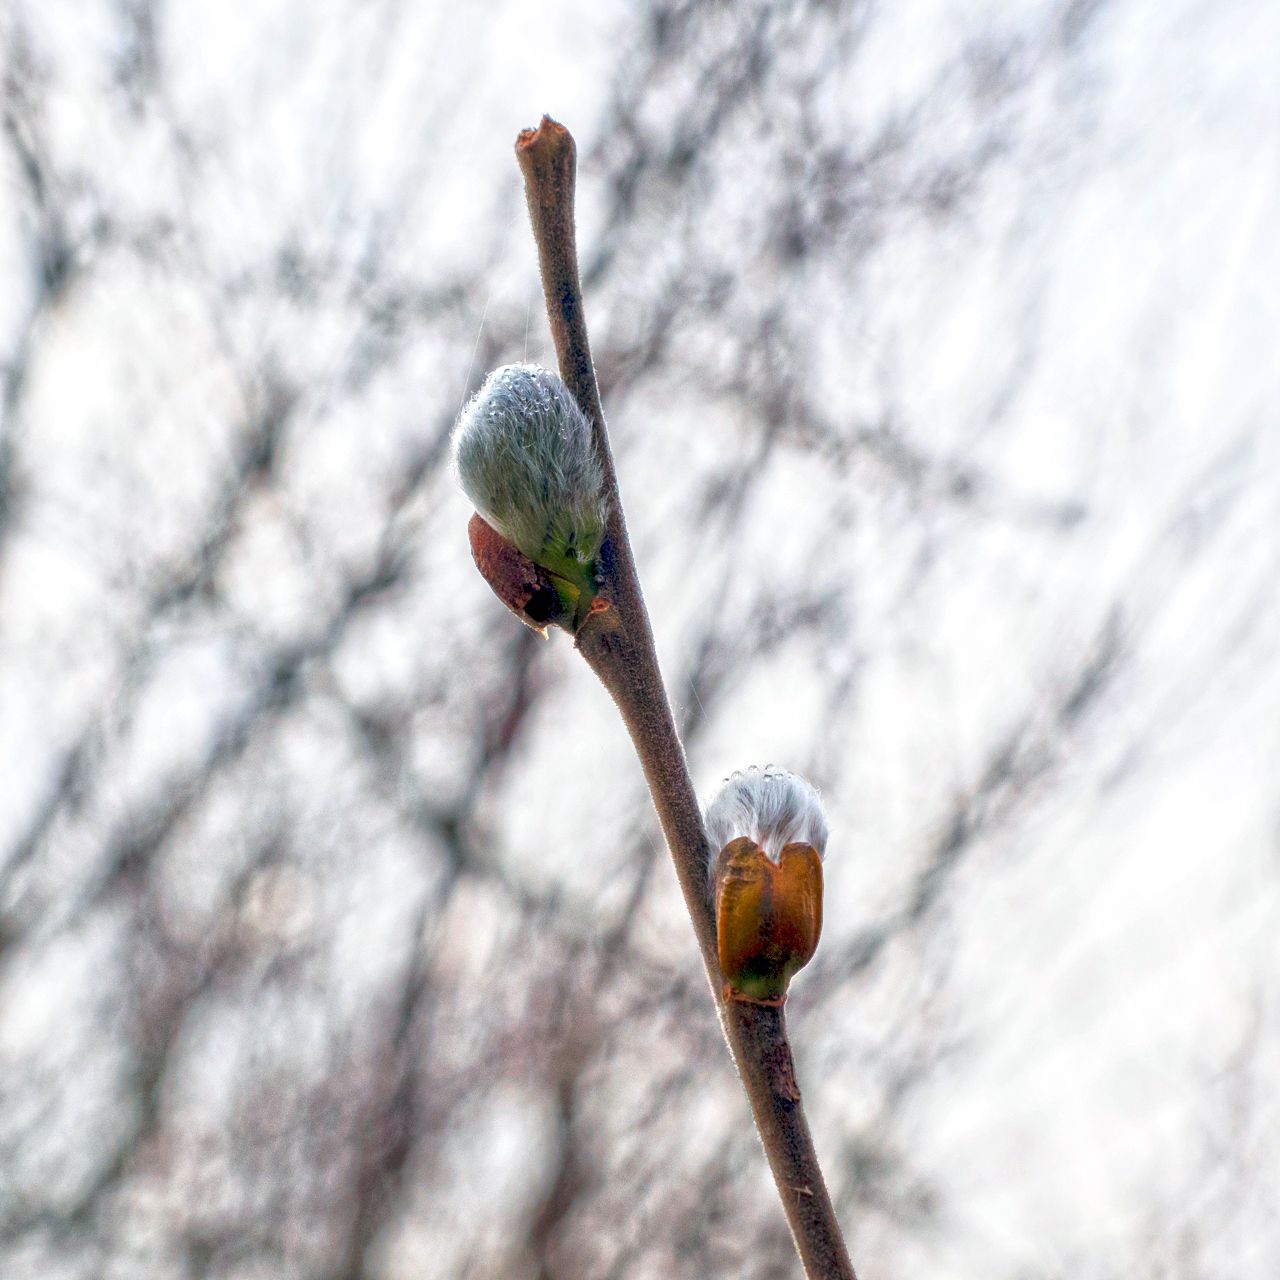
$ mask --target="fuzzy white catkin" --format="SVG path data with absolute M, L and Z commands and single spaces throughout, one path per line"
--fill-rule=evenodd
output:
M 604 539 L 605 512 L 603 471 L 593 448 L 591 426 L 558 375 L 535 364 L 510 364 L 494 370 L 462 412 L 451 437 L 454 470 L 461 487 L 483 518 L 529 557 L 538 561 L 542 555 L 572 555 L 586 565 L 594 560 Z
M 735 838 L 746 837 L 757 843 L 772 860 L 777 861 L 783 847 L 792 842 L 809 843 L 823 857 L 828 837 L 828 826 L 816 788 L 799 775 L 770 766 L 762 770 L 754 766 L 729 777 L 706 810 L 705 821 L 713 867 L 721 849 Z

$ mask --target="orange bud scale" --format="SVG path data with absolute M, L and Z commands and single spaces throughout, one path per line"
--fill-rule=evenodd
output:
M 773 1003 L 782 1000 L 791 977 L 809 961 L 817 947 L 822 923 L 822 864 L 817 852 L 810 844 L 792 843 L 783 848 L 776 864 L 751 840 L 743 836 L 729 842 L 720 852 L 716 866 L 716 910 L 719 956 L 722 969 L 735 995 Z

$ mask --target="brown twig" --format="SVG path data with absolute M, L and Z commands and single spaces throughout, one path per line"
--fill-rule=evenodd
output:
M 610 508 L 606 540 L 597 568 L 606 608 L 598 608 L 579 626 L 574 643 L 617 703 L 641 761 L 698 940 L 724 1034 L 741 1076 L 800 1257 L 810 1280 L 856 1280 L 820 1169 L 801 1104 L 782 1008 L 723 998 L 715 925 L 708 888 L 708 849 L 701 814 L 665 691 L 627 533 L 587 337 L 577 262 L 574 204 L 576 149 L 569 131 L 546 116 L 539 127 L 521 132 L 516 147 L 538 250 L 550 326 L 563 379 L 592 424 L 594 444 L 602 462 Z

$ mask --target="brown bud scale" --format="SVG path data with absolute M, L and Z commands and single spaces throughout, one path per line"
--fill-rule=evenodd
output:
M 546 637 L 546 623 L 557 620 L 561 609 L 560 600 L 550 574 L 504 538 L 476 513 L 469 522 L 468 533 L 473 558 L 479 571 L 502 602 L 523 622 Z

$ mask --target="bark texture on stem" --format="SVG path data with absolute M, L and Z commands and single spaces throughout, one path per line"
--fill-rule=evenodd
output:
M 516 145 L 537 246 L 550 325 L 562 377 L 591 423 L 594 443 L 602 462 L 609 505 L 606 540 L 597 567 L 602 586 L 596 608 L 577 631 L 575 644 L 617 703 L 640 758 L 697 937 L 724 1033 L 747 1094 L 796 1246 L 810 1280 L 856 1280 L 820 1169 L 800 1099 L 782 1008 L 724 1000 L 715 925 L 708 889 L 708 848 L 699 807 L 665 689 L 631 551 L 589 347 L 578 272 L 574 215 L 576 148 L 568 130 L 545 116 L 539 128 L 522 131 Z

